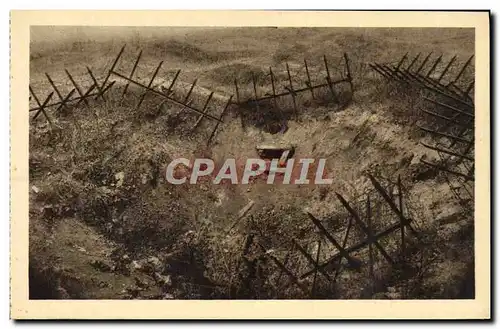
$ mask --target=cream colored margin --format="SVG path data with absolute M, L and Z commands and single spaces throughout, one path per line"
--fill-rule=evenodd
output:
M 202 318 L 207 319 L 280 319 L 421 318 L 490 318 L 490 144 L 489 17 L 487 12 L 341 12 L 218 11 L 12 11 L 11 16 L 11 317 L 15 319 L 69 319 L 73 318 L 160 319 Z M 272 26 L 403 27 L 464 27 L 475 28 L 476 44 L 475 60 L 476 76 L 475 92 L 476 108 L 476 197 L 475 214 L 476 300 L 424 300 L 402 301 L 389 300 L 379 301 L 364 300 L 326 301 L 186 301 L 182 300 L 156 301 L 114 301 L 110 300 L 62 301 L 28 301 L 28 113 L 29 53 L 30 25 L 93 25 L 122 26 L 166 26 Z

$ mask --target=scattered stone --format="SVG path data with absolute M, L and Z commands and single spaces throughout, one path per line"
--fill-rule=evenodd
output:
M 124 172 L 120 172 L 116 174 L 115 175 L 115 179 L 117 180 L 116 185 L 116 187 L 121 187 L 123 184 L 125 176 Z
M 134 260 L 135 261 L 132 261 L 130 265 L 132 271 L 133 270 L 141 270 L 143 267 L 140 263 Z
M 154 278 L 157 284 L 163 287 L 169 287 L 172 285 L 172 281 L 170 276 L 168 275 L 162 275 L 157 272 L 154 273 Z
M 33 185 L 32 187 L 32 191 L 35 193 L 39 193 L 40 189 L 37 187 Z
M 163 266 L 162 262 L 156 257 L 154 256 L 152 256 L 148 258 L 147 262 L 153 267 L 155 271 L 161 271 Z

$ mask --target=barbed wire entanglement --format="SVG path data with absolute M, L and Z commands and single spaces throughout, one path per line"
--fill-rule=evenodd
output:
M 143 57 L 143 50 L 139 50 L 133 61 L 132 67 L 127 69 L 121 62 L 127 45 L 123 45 L 111 65 L 100 79 L 89 66 L 85 68 L 90 82 L 77 82 L 73 75 L 65 68 L 67 79 L 63 84 L 72 87 L 68 90 L 58 87 L 49 74 L 45 73 L 52 89 L 42 102 L 30 85 L 33 105 L 30 111 L 35 113 L 31 118 L 35 121 L 42 113 L 52 127 L 52 120 L 47 109 L 56 108 L 55 113 L 63 109 L 70 111 L 76 109 L 82 104 L 89 106 L 91 101 L 106 101 L 106 95 L 113 88 L 120 91 L 119 104 L 130 98 L 130 89 L 132 85 L 143 91 L 135 100 L 134 110 L 139 112 L 147 97 L 154 96 L 159 100 L 153 105 L 157 110 L 151 111 L 155 117 L 164 114 L 165 110 L 179 120 L 173 120 L 190 126 L 186 130 L 193 132 L 201 125 L 203 119 L 207 119 L 215 124 L 206 140 L 208 145 L 212 143 L 219 127 L 232 105 L 240 116 L 244 116 L 246 108 L 250 106 L 253 115 L 264 117 L 263 113 L 271 112 L 269 106 L 287 120 L 297 118 L 300 108 L 304 108 L 300 103 L 300 96 L 305 93 L 310 94 L 311 99 L 321 105 L 332 104 L 344 106 L 351 100 L 354 91 L 348 55 L 344 53 L 341 60 L 342 68 L 330 68 L 327 56 L 323 56 L 323 70 L 313 70 L 305 58 L 303 67 L 291 67 L 288 62 L 284 64 L 285 70 L 269 68 L 269 75 L 259 78 L 252 73 L 252 88 L 243 89 L 237 78 L 234 82 L 234 91 L 236 96 L 220 94 L 199 86 L 197 77 L 192 83 L 182 82 L 180 77 L 183 72 L 179 69 L 172 72 L 161 73 L 164 62 L 160 61 L 148 77 L 138 77 L 137 70 Z M 195 115 L 194 121 L 188 120 L 185 111 Z M 347 92 L 338 86 L 348 86 Z M 252 90 L 254 94 L 244 94 L 248 90 Z M 286 99 L 292 100 L 292 104 L 288 104 Z M 338 77 L 332 73 L 338 73 Z M 53 99 L 56 94 L 57 100 Z
M 406 193 L 399 175 L 395 184 L 383 182 L 371 175 L 367 175 L 373 187 L 369 193 L 364 193 L 362 198 L 350 202 L 342 195 L 336 192 L 336 197 L 342 210 L 324 218 L 320 219 L 310 212 L 306 212 L 312 234 L 305 238 L 297 236 L 273 245 L 271 233 L 254 230 L 249 232 L 244 240 L 240 261 L 235 271 L 240 274 L 239 288 L 252 286 L 258 291 L 262 290 L 262 285 L 271 286 L 278 298 L 293 287 L 297 289 L 295 296 L 302 298 L 332 298 L 352 276 L 368 284 L 351 290 L 370 298 L 373 294 L 384 291 L 377 283 L 381 277 L 403 272 L 412 266 L 411 256 L 415 248 L 424 248 L 421 236 L 413 218 L 406 205 Z M 346 219 L 335 228 L 330 225 L 330 217 Z M 244 291 L 232 288 L 233 298 L 244 298 Z M 269 273 L 257 279 L 254 273 Z M 269 263 L 276 268 L 269 272 Z M 243 263 L 247 267 L 247 271 L 242 271 Z
M 388 80 L 420 89 L 428 107 L 422 110 L 422 120 L 424 124 L 418 125 L 421 130 L 440 139 L 433 144 L 421 143 L 427 148 L 437 152 L 439 158 L 431 162 L 422 158 L 423 163 L 437 170 L 442 172 L 455 196 L 467 208 L 473 208 L 474 198 L 474 125 L 475 109 L 473 92 L 474 88 L 474 77 L 473 56 L 469 57 L 461 66 L 456 65 L 457 55 L 453 56 L 448 62 L 443 62 L 443 55 L 438 56 L 431 64 L 432 53 L 427 54 L 420 62 L 421 53 L 417 54 L 411 61 L 407 53 L 395 64 L 370 64 L 371 68 Z M 459 70 L 457 74 L 452 74 L 453 69 Z

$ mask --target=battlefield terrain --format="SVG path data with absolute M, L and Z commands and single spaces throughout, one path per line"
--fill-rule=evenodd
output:
M 84 91 L 93 85 L 87 66 L 102 83 L 119 52 L 126 45 L 114 71 L 128 77 L 140 52 L 141 57 L 130 82 L 112 73 L 107 81 L 114 83 L 102 97 L 88 97 L 88 101 L 46 108 L 48 118 L 31 110 L 29 136 L 30 232 L 29 261 L 30 299 L 443 299 L 474 298 L 474 196 L 463 192 L 460 180 L 445 170 L 454 159 L 442 160 L 440 151 L 425 146 L 447 143 L 449 122 L 451 115 L 428 116 L 441 110 L 425 100 L 429 92 L 378 73 L 372 65 L 377 63 L 405 67 L 420 53 L 412 68 L 435 72 L 428 77 L 450 82 L 474 51 L 474 29 L 302 28 L 161 28 L 31 27 L 30 85 L 42 103 L 53 90 L 46 72 L 64 97 L 72 90 L 66 70 Z M 220 164 L 229 157 L 242 161 L 258 157 L 258 145 L 294 146 L 293 158 L 324 158 L 332 185 L 268 185 L 256 180 L 247 185 L 169 184 L 165 178 L 165 168 L 174 158 L 209 158 Z M 456 84 L 463 91 L 474 77 L 473 60 Z M 182 105 L 144 88 L 139 83 L 179 101 Z M 203 109 L 221 123 L 192 109 Z M 150 80 L 160 61 L 164 61 L 154 80 Z M 36 99 L 30 96 L 30 108 L 37 108 Z M 422 126 L 442 132 L 429 134 Z M 329 87 L 327 76 L 338 82 Z M 55 92 L 48 103 L 59 101 Z M 440 169 L 424 163 L 440 163 Z M 405 226 L 403 238 L 398 222 Z M 463 120 L 457 113 L 452 122 Z M 440 54 L 443 58 L 431 69 Z M 432 52 L 426 64 L 423 57 Z

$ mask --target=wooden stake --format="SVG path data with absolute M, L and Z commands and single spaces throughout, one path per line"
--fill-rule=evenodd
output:
M 456 59 L 457 55 L 453 56 L 452 58 L 443 71 L 440 75 L 437 81 L 440 82 L 447 72 L 453 63 Z
M 372 219 L 371 208 L 370 197 L 368 194 L 367 199 L 367 207 L 366 211 L 368 230 L 370 234 L 369 243 L 368 245 L 369 249 L 369 273 L 371 280 L 372 285 L 371 286 L 371 292 L 373 295 L 374 291 L 374 284 L 375 280 L 374 271 L 374 257 L 372 243 L 373 232 L 372 227 Z
M 312 86 L 312 84 L 308 67 L 307 61 L 304 57 L 304 61 L 307 77 L 307 84 L 310 89 L 312 99 L 315 99 L 314 92 Z
M 324 227 L 319 220 L 314 217 L 313 215 L 308 212 L 307 211 L 308 216 L 326 238 L 338 249 L 340 254 L 344 257 L 353 268 L 359 267 L 360 266 L 356 262 L 348 253 L 333 237 Z
M 236 96 L 236 100 L 239 105 L 240 102 L 240 98 L 238 85 L 237 80 L 236 78 L 234 81 Z
M 432 54 L 432 52 L 430 52 L 424 59 L 417 71 L 414 73 L 419 74 L 421 70 L 422 70 Z
M 104 88 L 105 88 L 111 74 L 111 72 L 113 72 L 119 60 L 123 53 L 126 46 L 126 44 L 124 44 L 121 49 L 114 61 L 105 78 L 102 85 L 99 89 L 100 90 Z M 99 95 L 95 97 L 97 98 L 101 95 Z
M 332 84 L 332 80 L 331 80 L 329 68 L 327 60 L 326 55 L 324 55 L 324 62 L 327 75 L 326 80 L 334 101 L 338 103 L 338 99 L 337 95 L 334 90 Z
M 254 100 L 257 111 L 259 111 L 258 96 L 257 94 L 256 79 L 254 74 L 252 70 L 251 76 L 252 74 L 252 81 L 254 93 Z
M 377 248 L 384 257 L 390 264 L 394 264 L 394 261 L 392 259 L 383 248 L 377 240 L 375 240 L 371 233 L 365 225 L 357 213 L 341 195 L 337 193 L 335 193 L 337 197 L 341 202 L 343 205 L 349 212 L 358 225 L 364 232 L 367 236 L 369 238 L 367 239 L 372 241 L 372 242 Z
M 211 145 L 210 144 L 218 128 L 220 123 L 223 121 L 223 118 L 227 110 L 231 103 L 232 99 L 233 96 L 231 95 L 227 102 L 225 107 L 222 112 L 219 118 L 221 120 L 217 122 L 208 140 L 207 145 Z
M 131 80 L 132 79 L 137 67 L 142 55 L 142 51 L 141 49 L 135 61 L 131 72 L 129 76 L 129 79 Z M 121 98 L 122 99 L 123 99 L 127 91 L 130 84 L 130 81 L 128 81 L 124 88 Z
M 442 58 L 443 55 L 440 55 L 436 60 L 431 68 L 428 72 L 425 77 L 429 78 L 432 73 L 433 73 L 437 66 L 440 62 Z
M 418 53 L 416 57 L 414 58 L 410 64 L 405 70 L 407 71 L 411 71 L 411 69 L 416 62 L 419 58 L 421 55 L 421 53 Z
M 138 111 L 141 105 L 145 98 L 148 89 L 151 89 L 151 85 L 152 85 L 163 63 L 163 61 L 162 60 L 156 68 L 148 84 L 146 89 L 147 89 L 141 96 L 141 97 L 137 105 L 135 110 Z
M 355 93 L 354 92 L 352 77 L 350 68 L 349 59 L 347 53 L 344 53 L 344 57 L 347 73 L 347 78 L 349 82 L 351 91 L 351 94 Z
M 286 63 L 286 67 L 288 76 L 289 82 L 290 93 L 292 97 L 295 114 L 296 119 L 298 116 L 298 111 L 295 96 L 296 98 L 295 92 L 293 88 L 293 85 L 289 67 L 288 63 Z
M 53 92 L 49 94 L 42 105 L 39 106 L 40 108 L 35 114 L 33 117 L 33 121 L 34 120 L 38 117 L 41 112 L 43 112 L 45 117 L 46 117 L 50 124 L 52 125 L 52 123 L 49 118 L 45 111 L 45 107 L 48 103 L 52 97 L 54 93 L 55 92 Z
M 406 59 L 408 54 L 408 51 L 401 59 L 397 65 L 395 69 L 396 72 L 399 71 L 400 68 L 403 63 Z
M 176 73 L 172 81 L 167 90 L 166 94 L 168 95 L 170 94 L 171 90 L 175 83 L 181 71 L 180 68 Z
M 460 78 L 465 71 L 466 69 L 469 65 L 474 57 L 474 55 L 471 55 L 467 61 L 465 63 L 455 78 L 450 84 L 455 84 Z
M 40 112 L 42 112 L 49 123 L 49 124 L 52 128 L 52 122 L 45 110 L 45 106 L 51 98 L 53 94 L 53 92 L 48 96 L 43 105 L 40 102 L 37 96 L 31 86 L 30 84 L 29 88 L 30 92 L 35 100 L 39 108 L 38 112 L 35 114 L 33 119 L 34 119 L 38 116 Z
M 93 81 L 93 82 L 96 87 L 98 91 L 96 98 L 101 97 L 103 101 L 106 101 L 106 99 L 105 99 L 102 87 L 100 86 L 98 82 L 90 68 L 87 66 L 86 68 L 89 75 Z
M 81 97 L 85 96 L 84 95 L 84 94 L 79 86 L 73 78 L 69 71 L 66 68 L 65 71 L 68 77 L 72 83 L 76 90 L 80 96 Z M 86 98 L 83 98 L 83 100 L 86 106 L 89 106 L 89 104 Z
M 192 126 L 192 130 L 196 129 L 196 128 L 200 123 L 204 117 L 205 115 L 208 111 L 208 105 L 213 96 L 214 92 L 211 92 L 206 101 L 202 110 L 202 113 L 204 114 L 200 115 L 200 116 L 193 127 Z M 221 121 L 220 119 L 219 122 Z
M 403 199 L 403 193 L 400 174 L 399 176 L 398 174 L 398 180 L 397 185 L 398 183 L 399 203 L 399 209 L 402 215 L 401 219 L 403 216 L 404 218 Z M 405 224 L 403 220 L 400 220 L 401 228 L 401 245 L 403 257 L 405 257 L 406 253 L 405 236 Z

